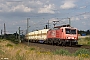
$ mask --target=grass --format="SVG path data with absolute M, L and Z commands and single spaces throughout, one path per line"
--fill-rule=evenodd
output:
M 87 38 L 79 38 L 78 43 L 78 44 L 83 45 L 90 45 L 90 37 L 85 37 Z
M 79 52 L 76 53 L 76 55 L 75 57 L 72 53 L 73 56 L 69 55 L 70 53 L 66 50 L 62 49 L 54 51 L 54 53 L 50 51 L 45 51 L 47 50 L 38 47 L 32 46 L 27 46 L 23 44 L 14 44 L 9 41 L 5 40 L 3 41 L 1 41 L 0 44 L 1 49 L 0 50 L 0 59 L 3 58 L 8 58 L 8 60 L 80 60 L 80 57 L 82 57 L 82 55 L 79 56 Z M 87 57 L 83 57 L 84 60 L 89 60 L 90 58 L 89 57 L 85 58 Z M 88 50 L 84 50 L 84 52 L 87 52 L 84 54 L 90 53 L 86 51 Z M 81 49 L 80 51 L 82 51 Z
M 34 50 L 36 49 L 32 47 L 31 49 L 30 47 L 30 50 Z
M 57 50 L 53 53 L 56 54 L 64 56 L 66 55 L 66 56 L 71 54 L 66 50 L 62 49 L 58 50 Z
M 90 41 L 86 44 L 90 45 Z
M 83 57 L 85 58 L 90 57 L 90 51 L 86 49 L 80 49 L 76 51 L 74 55 L 76 56 Z
M 90 51 L 86 49 L 81 49 L 77 50 L 74 54 L 74 55 L 79 57 L 79 60 L 83 60 L 85 58 L 89 58 L 90 56 Z
M 6 46 L 9 47 L 13 47 L 13 45 L 9 43 L 8 42 Z
M 4 51 L 0 50 L 0 53 L 1 55 L 4 54 Z

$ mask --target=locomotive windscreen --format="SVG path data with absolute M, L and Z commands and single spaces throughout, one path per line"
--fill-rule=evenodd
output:
M 65 31 L 66 29 L 66 34 L 76 34 L 76 29 L 70 29 L 66 28 Z

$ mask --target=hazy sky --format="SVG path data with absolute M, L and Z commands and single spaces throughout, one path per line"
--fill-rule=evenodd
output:
M 43 29 L 47 23 L 49 19 L 50 27 L 51 28 L 53 27 L 53 23 L 52 21 L 56 20 L 60 22 L 57 23 L 57 27 L 59 25 L 68 24 L 69 22 L 68 23 L 69 19 L 68 18 L 72 19 L 71 20 L 71 25 L 74 27 L 78 28 L 80 30 L 85 30 L 90 29 L 90 0 L 0 0 L 0 29 L 4 30 L 4 22 L 6 25 L 6 29 L 7 33 L 13 33 L 17 31 L 18 31 L 18 27 L 21 27 L 21 30 L 24 30 L 25 33 L 26 27 L 26 22 L 27 18 L 30 18 L 29 23 L 30 26 L 29 31 L 35 30 L 38 29 Z

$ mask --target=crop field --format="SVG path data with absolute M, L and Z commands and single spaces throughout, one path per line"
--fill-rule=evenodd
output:
M 53 52 L 48 50 L 48 51 L 42 48 L 34 46 L 28 46 L 24 44 L 15 44 L 7 40 L 3 40 L 5 39 L 1 40 L 0 41 L 0 59 L 3 60 L 90 60 L 90 51 L 89 51 L 86 49 L 80 49 L 76 51 L 76 52 L 71 54 L 71 53 L 66 50 L 62 49 L 54 51 Z

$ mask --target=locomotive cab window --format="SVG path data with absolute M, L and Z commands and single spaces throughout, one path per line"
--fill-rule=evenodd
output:
M 76 34 L 76 29 L 67 29 L 66 27 L 66 34 Z
M 66 34 L 70 34 L 70 29 L 66 29 Z
M 76 29 L 74 29 L 72 30 L 71 31 L 72 34 L 76 34 Z

